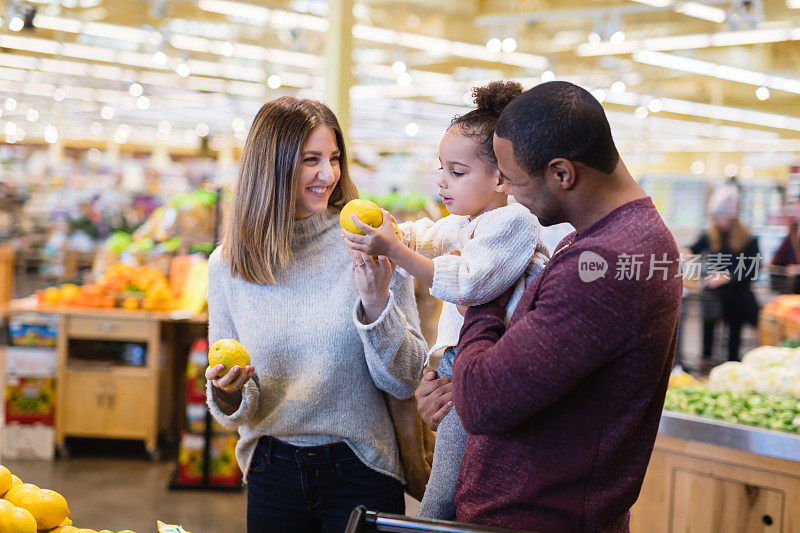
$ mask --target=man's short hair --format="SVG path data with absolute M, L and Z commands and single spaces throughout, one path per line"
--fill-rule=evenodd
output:
M 575 162 L 579 162 L 606 174 L 612 173 L 619 162 L 619 154 L 614 144 L 609 124 L 602 106 L 588 91 L 574 84 L 563 81 L 554 81 L 538 85 L 526 91 L 509 103 L 502 113 L 496 128 L 496 135 L 512 142 L 514 155 L 518 164 L 532 176 L 541 176 L 549 162 L 555 158 L 562 158 Z

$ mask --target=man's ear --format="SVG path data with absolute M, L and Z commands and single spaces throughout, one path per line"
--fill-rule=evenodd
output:
M 504 179 L 501 174 L 499 168 L 495 168 L 492 174 L 492 179 L 495 183 L 494 191 L 498 193 L 502 193 L 506 191 L 504 191 Z
M 577 175 L 575 167 L 572 162 L 567 159 L 561 158 L 557 158 L 549 161 L 546 171 L 550 176 L 558 182 L 558 186 L 563 190 L 569 190 L 575 187 L 577 183 Z

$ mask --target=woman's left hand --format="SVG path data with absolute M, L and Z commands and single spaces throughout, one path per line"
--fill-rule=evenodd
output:
M 368 254 L 348 248 L 349 253 L 354 265 L 354 274 L 357 287 L 359 291 L 367 323 L 371 323 L 378 319 L 388 303 L 389 299 L 389 285 L 396 265 L 385 256 L 378 256 L 374 258 Z

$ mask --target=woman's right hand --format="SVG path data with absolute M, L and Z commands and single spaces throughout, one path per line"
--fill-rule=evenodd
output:
M 218 376 L 224 369 L 223 365 L 219 364 L 212 367 L 207 367 L 205 374 L 206 379 L 210 380 L 215 387 L 228 392 L 234 392 L 238 391 L 253 377 L 254 371 L 254 366 L 250 365 L 243 367 L 237 365 L 231 368 L 228 373 L 221 377 Z

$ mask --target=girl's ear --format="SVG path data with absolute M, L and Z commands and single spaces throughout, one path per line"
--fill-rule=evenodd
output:
M 491 176 L 495 184 L 494 190 L 498 193 L 505 193 L 504 186 L 504 180 L 500 172 L 499 168 L 495 168 Z

